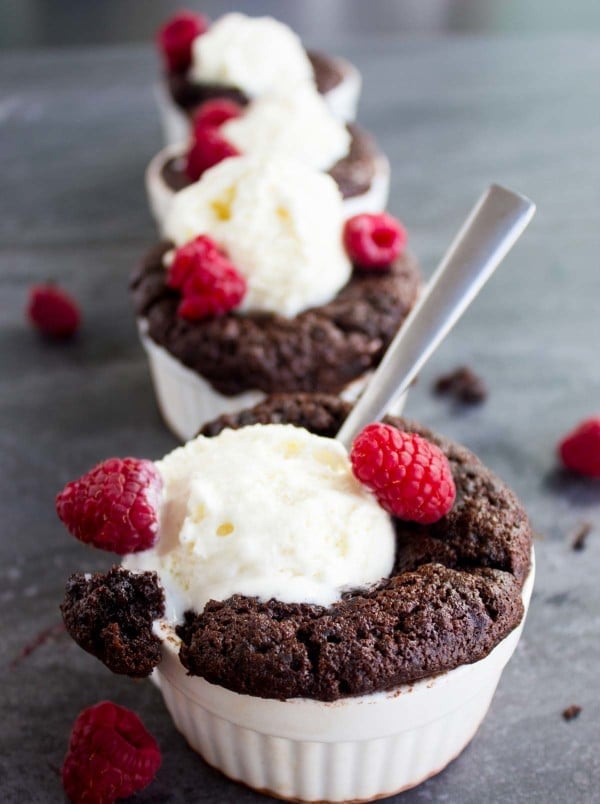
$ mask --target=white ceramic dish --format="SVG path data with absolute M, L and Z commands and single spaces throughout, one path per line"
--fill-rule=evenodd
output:
M 225 413 L 232 413 L 251 407 L 264 399 L 266 395 L 263 391 L 250 391 L 232 396 L 225 396 L 214 389 L 211 384 L 181 363 L 165 349 L 155 343 L 147 334 L 147 323 L 142 318 L 138 322 L 138 329 L 141 341 L 148 357 L 153 384 L 159 408 L 167 426 L 183 443 L 197 435 L 203 424 Z M 346 400 L 353 401 L 357 398 L 368 378 L 368 374 L 348 385 L 341 395 Z M 393 413 L 399 415 L 405 403 L 406 394 L 395 404 Z
M 345 76 L 341 83 L 323 95 L 333 113 L 337 118 L 346 122 L 351 122 L 355 119 L 362 83 L 361 74 L 351 63 L 337 57 L 335 61 L 339 65 Z M 164 82 L 160 82 L 155 85 L 155 96 L 159 112 L 165 145 L 171 145 L 184 143 L 189 139 L 190 125 L 188 116 L 173 101 L 167 86 Z
M 407 790 L 439 772 L 458 756 L 474 736 L 486 713 L 503 670 L 515 649 L 523 628 L 524 620 L 484 659 L 394 690 L 326 703 L 305 699 L 273 700 L 238 694 L 188 675 L 178 659 L 178 639 L 168 627 L 163 634 L 163 661 L 153 676 L 177 728 L 204 759 L 227 776 L 261 792 L 281 798 L 309 802 L 371 801 Z M 534 582 L 533 550 L 532 567 L 522 592 L 526 614 Z
M 186 147 L 180 144 L 166 147 L 156 154 L 147 167 L 145 175 L 145 184 L 149 206 L 160 234 L 164 234 L 164 223 L 167 217 L 176 194 L 167 184 L 162 177 L 162 171 L 164 166 L 170 159 L 182 157 Z M 345 217 L 349 218 L 360 213 L 372 213 L 381 212 L 386 208 L 389 194 L 390 174 L 390 166 L 388 160 L 383 154 L 378 154 L 376 161 L 376 171 L 374 179 L 368 191 L 360 195 L 346 199 L 343 203 Z

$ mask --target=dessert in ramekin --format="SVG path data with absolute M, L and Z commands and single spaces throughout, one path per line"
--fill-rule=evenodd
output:
M 216 100 L 203 103 L 194 117 L 191 138 L 188 143 L 169 146 L 161 150 L 151 161 L 146 172 L 146 187 L 150 208 L 161 232 L 176 193 L 199 179 L 204 171 L 228 156 L 241 155 L 289 158 L 330 174 L 336 182 L 344 200 L 344 212 L 347 218 L 360 213 L 373 213 L 385 209 L 388 199 L 390 171 L 388 160 L 378 148 L 371 136 L 352 124 L 347 126 L 334 117 L 314 87 L 307 83 L 291 94 L 263 96 L 243 107 L 230 101 Z
M 112 671 L 142 678 L 152 672 L 178 729 L 209 764 L 236 780 L 276 797 L 304 801 L 368 801 L 404 790 L 441 771 L 472 739 L 486 712 L 503 669 L 519 640 L 533 584 L 532 535 L 526 514 L 513 493 L 469 451 L 416 424 L 394 417 L 375 427 L 428 451 L 430 463 L 399 459 L 413 480 L 392 493 L 414 497 L 428 514 L 408 521 L 384 512 L 382 498 L 391 491 L 380 484 L 374 496 L 357 478 L 357 438 L 350 456 L 334 438 L 350 407 L 339 399 L 319 394 L 272 397 L 254 408 L 205 426 L 203 435 L 154 465 L 154 482 L 163 484 L 158 500 L 156 485 L 147 496 L 156 506 L 156 534 L 107 573 L 71 576 L 62 608 L 69 634 L 86 650 L 100 658 Z M 58 495 L 61 518 L 78 537 L 94 543 L 93 512 L 104 490 L 95 469 L 93 505 L 84 497 L 85 477 Z M 450 475 L 454 493 L 446 507 L 431 515 L 441 493 L 433 463 Z M 370 469 L 377 474 L 392 456 L 392 445 Z M 129 511 L 141 500 L 130 490 Z M 119 484 L 106 482 L 107 495 Z M 122 505 L 114 521 L 123 522 Z
M 343 59 L 305 50 L 296 34 L 285 25 L 269 17 L 252 18 L 238 13 L 227 14 L 211 24 L 198 15 L 184 13 L 171 20 L 160 30 L 157 39 L 165 62 L 166 72 L 164 80 L 157 87 L 157 97 L 166 145 L 188 141 L 192 114 L 203 101 L 215 98 L 228 98 L 242 104 L 267 94 L 291 94 L 300 83 L 311 83 L 320 92 L 334 114 L 341 120 L 350 121 L 354 119 L 361 86 L 360 74 L 353 65 Z
M 143 345 L 147 351 L 159 405 L 167 424 L 184 441 L 194 436 L 205 421 L 255 403 L 269 393 L 300 391 L 336 393 L 354 399 L 416 301 L 421 281 L 416 261 L 405 251 L 405 232 L 389 215 L 357 216 L 345 222 L 341 195 L 332 177 L 296 162 L 277 158 L 230 157 L 204 173 L 199 181 L 177 194 L 165 224 L 165 240 L 148 253 L 132 279 L 133 298 Z M 221 289 L 202 286 L 205 263 L 224 272 Z M 357 233 L 350 246 L 342 239 L 348 231 Z M 210 309 L 198 309 L 204 292 Z M 227 298 L 223 304 L 219 294 L 224 287 Z M 213 273 L 211 280 L 218 286 L 221 279 Z

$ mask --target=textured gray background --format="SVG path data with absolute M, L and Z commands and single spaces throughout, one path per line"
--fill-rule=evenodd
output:
M 549 38 L 447 38 L 410 40 L 368 37 L 328 44 L 352 58 L 365 73 L 362 121 L 376 132 L 394 167 L 391 209 L 408 224 L 413 248 L 429 273 L 480 191 L 493 179 L 525 192 L 538 202 L 539 213 L 522 241 L 433 360 L 409 398 L 408 413 L 472 447 L 517 490 L 529 510 L 537 533 L 538 579 L 525 634 L 474 744 L 441 775 L 402 797 L 402 802 L 600 802 L 599 707 L 600 613 L 600 484 L 568 478 L 555 470 L 554 447 L 557 437 L 583 416 L 599 409 L 600 188 L 599 37 L 565 36 Z M 155 237 L 145 204 L 142 180 L 144 166 L 160 143 L 150 84 L 156 69 L 150 50 L 132 48 L 5 55 L 0 61 L 0 358 L 0 458 L 3 510 L 0 543 L 1 660 L 0 675 L 0 801 L 49 803 L 63 800 L 58 775 L 71 722 L 81 708 L 104 697 L 137 709 L 164 748 L 164 764 L 155 783 L 138 800 L 148 802 L 258 802 L 264 799 L 221 778 L 184 746 L 151 685 L 114 676 L 62 635 L 9 670 L 8 663 L 42 629 L 56 624 L 63 585 L 70 571 L 105 567 L 109 561 L 71 541 L 55 518 L 52 498 L 65 482 L 111 454 L 158 457 L 176 444 L 159 420 L 142 351 L 137 342 L 126 287 L 131 266 Z M 27 286 L 50 276 L 58 279 L 82 301 L 86 324 L 76 342 L 64 345 L 45 344 L 22 321 Z M 466 412 L 430 395 L 431 378 L 462 361 L 471 364 L 486 378 L 492 393 L 486 405 Z M 585 553 L 570 551 L 571 533 L 587 518 L 596 524 Z M 584 707 L 579 719 L 566 724 L 560 712 L 572 702 Z

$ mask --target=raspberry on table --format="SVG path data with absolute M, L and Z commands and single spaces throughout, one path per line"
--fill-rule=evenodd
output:
M 153 546 L 158 538 L 159 518 L 158 512 L 162 487 L 162 479 L 153 462 L 134 458 L 112 458 L 102 462 L 80 478 L 71 482 L 56 496 L 56 507 L 58 515 L 71 534 L 84 543 L 122 555 L 146 550 Z
M 196 129 L 200 132 L 201 137 L 205 127 L 218 128 L 229 120 L 240 117 L 244 113 L 241 105 L 229 99 L 222 99 L 216 98 L 204 102 L 195 112 L 193 118 L 193 124 L 194 138 L 196 138 Z
M 600 415 L 585 420 L 563 438 L 558 446 L 559 455 L 565 467 L 579 474 L 594 478 L 600 477 Z
M 68 751 L 63 764 L 62 779 L 65 793 L 73 804 L 111 804 L 118 799 L 127 798 L 146 787 L 154 778 L 162 762 L 160 749 L 157 742 L 134 712 L 109 701 L 103 701 L 82 711 L 75 721 L 70 737 Z
M 354 264 L 363 269 L 384 269 L 389 267 L 405 249 L 407 238 L 406 231 L 400 222 L 387 212 L 373 214 L 364 213 L 352 217 L 346 222 L 343 235 L 344 243 L 348 255 Z
M 42 334 L 57 339 L 66 339 L 74 335 L 80 326 L 81 316 L 78 305 L 72 297 L 63 290 L 53 285 L 37 285 L 30 288 L 27 309 L 28 318 Z
M 391 514 L 403 520 L 426 524 L 434 523 L 450 512 L 455 501 L 456 491 L 449 462 L 440 448 L 417 434 L 405 432 L 386 424 L 376 423 L 367 426 L 358 434 L 352 446 L 350 455 L 353 471 L 358 480 L 373 491 L 380 505 Z
M 169 286 L 180 291 L 182 298 L 178 308 L 178 315 L 189 320 L 196 320 L 221 315 L 239 306 L 245 295 L 247 287 L 246 281 L 212 239 L 204 235 L 200 235 L 177 250 L 169 270 L 167 281 Z
M 192 60 L 192 44 L 196 38 L 206 32 L 210 24 L 208 20 L 202 15 L 184 11 L 175 15 L 159 28 L 156 37 L 158 46 L 163 56 L 167 69 L 172 72 L 184 72 L 190 67 Z
M 194 128 L 194 140 L 187 154 L 186 163 L 186 173 L 191 182 L 195 182 L 202 176 L 204 172 L 227 158 L 241 155 L 239 150 L 220 134 L 218 127 L 207 125 L 200 126 L 196 124 Z

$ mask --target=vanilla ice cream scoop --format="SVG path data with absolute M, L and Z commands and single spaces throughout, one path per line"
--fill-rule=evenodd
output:
M 202 234 L 211 236 L 227 253 L 235 267 L 247 279 L 247 292 L 239 310 L 244 311 L 265 311 L 291 317 L 308 308 L 325 304 L 333 299 L 350 278 L 352 266 L 343 246 L 342 235 L 344 216 L 342 197 L 332 177 L 298 162 L 278 157 L 266 158 L 243 156 L 227 159 L 204 173 L 200 180 L 176 194 L 164 226 L 165 236 L 179 246 Z
M 314 82 L 313 68 L 298 36 L 286 25 L 270 17 L 249 17 L 240 13 L 231 13 L 223 16 L 213 23 L 205 33 L 195 39 L 192 49 L 192 64 L 189 78 L 200 83 L 216 83 L 236 87 L 250 97 L 272 92 L 289 91 L 300 82 Z
M 185 610 L 202 611 L 209 599 L 222 600 L 236 594 L 293 603 L 329 605 L 339 599 L 344 590 L 370 585 L 391 574 L 395 553 L 395 535 L 391 518 L 353 475 L 347 452 L 337 440 L 317 436 L 295 426 L 271 424 L 224 431 L 214 439 L 200 436 L 156 463 L 165 484 L 160 520 L 160 537 L 155 548 L 125 557 L 124 566 L 133 571 L 155 570 L 165 591 L 168 621 L 181 621 Z
M 305 83 L 293 91 L 261 97 L 249 104 L 241 115 L 226 122 L 221 128 L 222 135 L 238 149 L 240 153 L 270 157 L 274 155 L 295 159 L 318 170 L 328 170 L 337 162 L 346 156 L 350 150 L 351 136 L 346 126 L 333 116 L 324 99 L 311 84 Z

